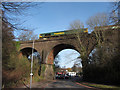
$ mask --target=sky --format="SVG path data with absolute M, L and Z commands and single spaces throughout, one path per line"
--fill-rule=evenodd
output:
M 37 2 L 37 7 L 33 7 L 25 11 L 24 12 L 26 13 L 19 16 L 15 16 L 20 18 L 21 19 L 16 22 L 20 22 L 18 23 L 25 21 L 22 25 L 24 27 L 28 27 L 28 29 L 32 29 L 37 36 L 39 36 L 40 33 L 46 33 L 50 32 L 61 31 L 68 30 L 71 22 L 75 20 L 79 20 L 83 22 L 86 29 L 87 27 L 86 22 L 89 17 L 95 15 L 95 14 L 104 12 L 108 13 L 110 10 L 110 6 L 111 6 L 109 2 L 44 2 L 46 3 Z M 72 67 L 74 63 L 75 62 L 71 62 L 71 64 L 67 64 L 63 63 L 64 60 L 68 61 L 73 60 L 73 59 L 78 57 L 80 54 L 73 50 L 65 50 L 61 52 L 58 54 L 62 57 L 60 59 L 61 67 L 67 66 L 66 67 Z M 68 54 L 73 54 L 71 57 L 67 58 L 65 57 L 68 56 L 70 55 Z M 16 37 L 18 34 L 20 33 L 16 33 Z M 76 56 L 75 54 L 72 53 L 76 53 Z
M 80 53 L 73 49 L 65 49 L 61 51 L 58 53 L 59 58 L 58 56 L 58 65 L 62 68 L 69 68 L 73 67 L 74 63 L 77 64 L 79 64 L 80 68 L 81 66 L 82 68 L 81 59 L 78 59 L 76 58 L 80 56 Z
M 110 3 L 108 2 L 46 2 L 44 3 L 38 2 L 38 7 L 34 7 L 29 9 L 26 11 L 25 12 L 25 16 L 24 14 L 18 17 L 21 19 L 17 21 L 19 22 L 24 20 L 23 26 L 29 27 L 29 29 L 33 29 L 35 33 L 35 34 L 39 35 L 40 33 L 44 33 L 58 31 L 68 30 L 69 28 L 70 23 L 75 20 L 79 20 L 84 23 L 84 26 L 87 27 L 86 22 L 89 17 L 101 12 L 108 12 L 110 9 Z

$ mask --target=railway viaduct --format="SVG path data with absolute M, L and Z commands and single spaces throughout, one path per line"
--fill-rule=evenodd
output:
M 82 44 L 85 48 L 87 52 L 87 56 L 89 56 L 89 55 L 96 45 L 97 43 L 94 32 L 90 34 L 86 33 L 80 33 L 78 39 L 77 36 L 72 34 L 59 36 L 57 37 L 52 37 L 45 39 L 43 39 L 35 40 L 34 47 L 34 52 L 39 52 L 42 60 L 41 68 L 41 72 L 40 76 L 42 76 L 43 78 L 50 79 L 54 79 L 50 77 L 54 77 L 53 64 L 55 56 L 62 50 L 65 49 L 73 49 L 79 52 L 80 53 L 82 52 L 79 41 L 79 38 L 80 38 Z M 32 49 L 33 41 L 28 41 L 26 42 L 22 42 L 20 45 L 20 49 L 21 55 L 29 56 L 32 53 Z M 110 30 L 108 31 L 113 31 L 111 32 L 106 32 L 105 37 L 105 41 L 103 42 L 106 42 L 108 44 L 109 41 L 111 43 L 118 42 L 119 38 L 117 37 L 119 37 L 118 33 L 120 33 L 119 29 L 117 32 L 113 32 L 114 31 L 116 30 Z M 83 66 L 85 65 L 82 62 Z
M 65 49 L 73 49 L 79 52 L 80 54 L 81 52 L 79 40 L 76 35 L 75 33 L 75 35 L 71 34 L 67 35 L 64 35 L 56 37 L 45 38 L 43 39 L 35 40 L 34 45 L 34 52 L 39 52 L 42 60 L 42 65 L 41 69 L 43 69 L 45 68 L 44 73 L 43 70 L 41 70 L 41 75 L 43 77 L 48 79 L 52 79 L 51 78 L 52 75 L 54 78 L 53 65 L 55 56 L 62 50 Z M 82 45 L 86 48 L 87 52 L 87 55 L 89 55 L 92 50 L 93 50 L 95 45 L 96 45 L 96 41 L 94 36 L 93 34 L 83 33 L 81 34 L 79 34 L 79 36 L 81 39 Z M 28 57 L 28 56 L 32 54 L 32 51 L 33 41 L 28 41 L 24 42 L 21 42 L 20 47 L 20 53 L 21 51 L 20 55 L 24 55 Z

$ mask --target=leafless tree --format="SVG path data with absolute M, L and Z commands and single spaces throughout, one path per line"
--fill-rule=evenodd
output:
M 107 13 L 98 13 L 93 16 L 89 17 L 86 23 L 88 27 L 90 30 L 94 30 L 94 27 L 99 26 L 105 26 L 109 25 L 109 17 Z
M 103 31 L 100 27 L 102 26 L 106 26 L 110 24 L 109 17 L 110 16 L 106 13 L 98 13 L 93 16 L 89 17 L 86 23 L 89 29 L 90 30 L 94 30 L 95 35 L 96 35 L 97 42 L 99 45 L 103 42 L 101 41 L 104 40 L 104 36 Z M 97 27 L 99 27 L 99 28 L 99 30 L 94 29 Z
M 71 30 L 76 29 L 76 30 L 82 28 L 84 28 L 84 24 L 79 20 L 74 20 L 74 21 L 70 23 L 70 28 Z
M 38 36 L 33 33 L 35 32 L 27 30 L 26 31 L 22 31 L 22 32 L 18 37 L 19 40 L 22 41 L 37 40 L 38 38 Z
M 22 23 L 15 23 L 18 19 L 17 17 L 16 19 L 16 15 L 21 15 L 25 14 L 25 10 L 26 10 L 32 7 L 37 5 L 37 4 L 33 2 L 34 3 L 30 2 L 2 2 L 1 5 L 2 15 L 1 14 L 0 16 L 2 16 L 2 21 L 3 19 L 4 21 L 5 22 L 10 24 L 8 25 L 16 30 L 23 30 L 26 28 L 21 28 L 21 26 L 18 26 Z M 10 23 L 13 22 L 14 22 L 14 23 Z
M 70 24 L 70 28 L 68 29 L 75 30 L 80 30 L 84 28 L 84 27 L 83 23 L 79 20 L 76 20 L 71 23 Z M 80 47 L 81 51 L 82 51 L 81 56 L 84 56 L 86 52 L 85 53 L 85 48 L 83 44 L 82 45 L 82 41 L 80 37 L 81 37 L 79 33 L 75 33 L 75 35 L 77 38 L 79 45 L 81 48 Z
M 114 1 L 116 2 L 112 2 L 111 7 L 111 11 L 109 15 L 110 23 L 113 24 L 120 24 L 120 1 L 118 0 Z
M 59 64 L 60 57 L 61 56 L 57 55 L 54 60 L 55 67 L 60 67 Z
M 85 34 L 81 33 L 81 34 L 77 32 L 76 31 L 75 36 L 77 40 L 77 44 L 79 48 L 79 51 L 82 51 L 80 53 L 80 57 L 78 57 L 82 59 L 83 62 L 84 60 L 86 64 L 87 54 L 87 50 L 85 46 L 83 45 L 82 40 L 82 36 Z M 83 23 L 79 20 L 77 20 L 73 21 L 70 25 L 70 28 L 69 29 L 73 30 L 77 30 L 82 31 L 80 30 L 84 28 L 84 27 Z M 85 64 L 82 63 L 83 67 L 84 67 Z

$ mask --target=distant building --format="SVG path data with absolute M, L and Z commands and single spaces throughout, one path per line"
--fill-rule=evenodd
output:
M 76 72 L 68 72 L 66 73 L 70 76 L 76 76 Z
M 76 76 L 77 72 L 70 72 L 65 68 L 61 68 L 56 74 L 60 73 L 61 74 L 66 74 L 70 76 Z

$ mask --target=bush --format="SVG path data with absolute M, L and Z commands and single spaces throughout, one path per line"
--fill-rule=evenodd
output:
M 24 79 L 30 76 L 30 63 L 26 57 L 19 58 L 14 54 L 12 54 L 10 58 L 9 63 L 8 62 L 7 67 L 3 67 L 2 74 L 3 74 L 2 77 L 3 75 L 2 79 L 3 77 L 2 81 L 3 79 L 2 83 L 3 81 L 2 85 L 3 83 L 5 87 L 11 87 L 12 85 L 15 86 L 17 82 L 22 81 L 24 81 Z
M 98 83 L 111 84 L 113 84 L 120 85 L 120 81 L 119 83 L 120 79 L 120 64 L 119 66 L 120 62 L 120 57 L 119 53 L 116 52 L 116 55 L 115 55 L 110 58 L 106 58 L 106 63 L 103 64 L 105 65 L 100 65 L 95 63 L 91 64 L 88 64 L 88 65 L 84 71 L 85 77 L 84 75 L 84 80 L 86 81 Z

